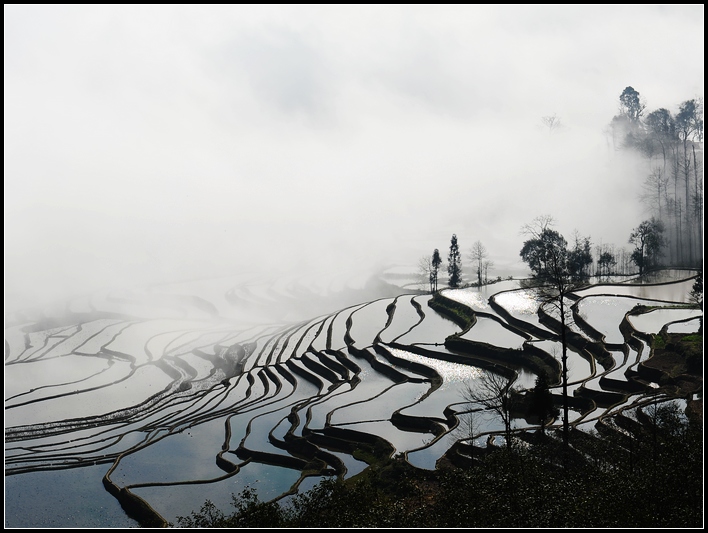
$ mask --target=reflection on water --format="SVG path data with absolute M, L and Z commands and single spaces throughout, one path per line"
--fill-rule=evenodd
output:
M 152 507 L 169 522 L 176 523 L 178 516 L 188 515 L 190 510 L 197 510 L 205 500 L 209 499 L 219 508 L 227 512 L 232 509 L 232 495 L 237 495 L 247 488 L 253 488 L 261 500 L 268 501 L 289 490 L 300 477 L 301 473 L 296 470 L 253 462 L 241 465 L 237 475 L 227 476 L 220 480 L 208 483 L 159 486 L 155 485 L 132 488 L 131 491 L 149 502 Z
M 508 291 L 494 296 L 494 300 L 505 309 L 513 315 L 521 315 L 536 316 L 539 305 L 532 290 L 520 289 L 521 290 Z
M 658 333 L 666 324 L 692 319 L 698 321 L 698 317 L 703 315 L 699 309 L 674 309 L 655 309 L 647 313 L 628 317 L 629 321 L 636 330 L 646 333 Z
M 520 349 L 526 339 L 504 327 L 498 322 L 492 319 L 483 317 L 478 317 L 476 322 L 471 329 L 461 337 L 465 339 L 513 349 Z
M 701 323 L 701 318 L 695 318 L 690 320 L 682 322 L 674 322 L 669 325 L 667 329 L 667 333 L 685 333 L 683 334 L 698 333 Z
M 420 363 L 432 368 L 442 377 L 445 384 L 457 382 L 465 382 L 477 378 L 481 375 L 481 371 L 476 367 L 435 359 L 403 350 L 389 347 L 388 350 L 392 352 L 396 357 L 407 360 Z
M 385 343 L 391 342 L 403 335 L 420 322 L 422 318 L 412 303 L 415 297 L 408 295 L 403 295 L 395 300 L 395 307 L 392 321 L 380 334 L 381 341 Z
M 655 282 L 663 284 L 658 285 L 628 284 L 595 285 L 582 290 L 577 291 L 578 296 L 603 295 L 629 296 L 640 299 L 649 299 L 667 301 L 681 303 L 688 303 L 693 284 L 693 280 L 685 279 L 691 275 L 695 275 L 695 271 L 681 271 L 675 270 L 673 274 L 677 276 L 683 272 L 683 277 L 667 279 L 666 282 Z M 685 281 L 676 281 L 680 279 Z
M 23 475 L 5 476 L 5 528 L 63 528 L 68 526 L 76 528 L 109 528 L 117 527 L 132 528 L 139 527 L 138 522 L 128 517 L 116 499 L 103 489 L 101 479 L 108 469 L 107 465 L 94 466 L 47 472 L 31 472 Z
M 22 527 L 136 527 L 100 481 L 112 465 L 111 481 L 143 498 L 164 518 L 173 522 L 208 499 L 228 512 L 232 494 L 253 486 L 263 500 L 281 497 L 301 478 L 300 463 L 274 464 L 284 459 L 301 458 L 285 449 L 284 443 L 330 428 L 353 430 L 385 438 L 415 466 L 430 469 L 456 439 L 498 437 L 504 426 L 491 412 L 476 412 L 474 434 L 465 433 L 446 416 L 451 408 L 462 419 L 471 408 L 464 401 L 463 391 L 479 382 L 482 371 L 477 367 L 443 360 L 460 356 L 444 347 L 445 338 L 461 329 L 426 305 L 430 297 L 392 286 L 309 279 L 307 288 L 282 279 L 268 285 L 262 277 L 235 277 L 100 294 L 40 313 L 9 314 L 6 318 L 5 407 L 6 525 Z M 665 307 L 629 320 L 640 331 L 656 331 L 670 321 L 670 331 L 696 328 L 699 312 L 664 308 L 683 298 L 690 281 L 663 285 L 609 285 L 584 290 L 578 306 L 582 317 L 609 342 L 615 367 L 608 376 L 619 381 L 649 353 L 645 346 L 641 354 L 628 346 L 618 327 L 637 303 Z M 476 289 L 444 290 L 445 295 L 483 314 L 464 337 L 503 348 L 519 348 L 523 340 L 489 304 L 491 297 L 519 323 L 544 329 L 552 340 L 533 338 L 527 341 L 559 359 L 562 350 L 557 335 L 540 324 L 532 291 L 518 290 L 518 281 L 510 280 Z M 573 350 L 568 352 L 570 395 L 584 388 L 602 391 L 597 367 Z M 433 419 L 442 435 L 399 428 L 390 421 L 397 410 L 405 416 Z M 327 443 L 312 444 L 341 458 L 350 477 L 367 466 L 341 450 L 327 450 Z M 532 389 L 536 375 L 522 367 L 513 386 Z M 570 422 L 597 418 L 605 409 L 570 411 Z M 411 362 L 410 366 L 392 363 L 374 349 L 379 341 L 396 357 Z M 303 491 L 330 473 L 316 473 L 302 481 Z M 337 287 L 346 293 L 329 300 L 324 296 Z M 526 428 L 525 420 L 514 419 L 514 430 Z M 243 459 L 244 450 L 266 455 Z M 640 401 L 644 394 L 636 394 L 625 402 Z M 442 379 L 440 387 L 431 370 Z

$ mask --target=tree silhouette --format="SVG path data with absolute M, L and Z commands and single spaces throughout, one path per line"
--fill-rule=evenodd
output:
M 478 240 L 473 243 L 471 252 L 470 253 L 470 259 L 477 264 L 477 271 L 478 285 L 481 287 L 483 283 L 483 275 L 485 259 L 487 258 L 488 254 L 486 248 L 481 241 Z
M 482 373 L 481 377 L 472 384 L 466 383 L 462 393 L 465 400 L 471 404 L 481 406 L 498 414 L 504 424 L 507 449 L 511 449 L 512 396 L 517 392 L 511 385 L 517 375 L 512 371 L 506 372 L 506 375 L 486 370 Z
M 558 416 L 559 410 L 554 403 L 553 397 L 549 389 L 548 381 L 545 375 L 541 373 L 536 379 L 534 388 L 530 393 L 530 399 L 528 409 L 528 413 L 538 418 L 542 434 L 545 434 L 545 426 L 554 418 Z
M 461 257 L 456 234 L 452 234 L 448 258 L 448 264 L 447 268 L 449 277 L 448 284 L 451 288 L 456 288 L 460 286 L 461 280 Z
M 433 292 L 437 292 L 438 288 L 438 275 L 440 267 L 442 263 L 442 260 L 440 256 L 439 250 L 436 248 L 433 253 L 431 262 L 432 270 Z
M 629 243 L 634 245 L 635 249 L 632 253 L 632 261 L 636 264 L 639 269 L 639 276 L 643 276 L 646 270 L 656 265 L 662 254 L 662 249 L 665 244 L 663 234 L 664 230 L 664 226 L 662 222 L 653 218 L 650 220 L 644 221 L 636 228 L 632 232 L 629 239 Z
M 434 276 L 432 264 L 431 257 L 427 256 L 424 256 L 419 259 L 419 265 L 420 280 L 421 286 L 425 287 L 427 283 L 432 294 L 434 291 Z
M 638 123 L 646 106 L 641 100 L 639 92 L 630 86 L 627 86 L 620 95 L 620 114 L 626 117 L 630 123 Z
M 689 294 L 689 300 L 697 306 L 703 311 L 703 287 L 702 274 L 703 270 L 699 268 L 699 270 L 691 290 Z M 702 335 L 703 322 L 703 318 L 702 313 L 699 317 L 699 329 L 698 333 Z
M 613 273 L 613 269 L 617 263 L 615 256 L 609 251 L 603 251 L 600 255 L 598 262 L 598 272 L 600 276 L 608 276 Z
M 561 127 L 561 121 L 558 116 L 554 114 L 554 115 L 543 116 L 541 119 L 544 126 L 548 128 L 549 132 L 553 132 Z
M 528 285 L 534 292 L 539 303 L 539 307 L 559 320 L 562 349 L 561 361 L 562 365 L 563 425 L 563 443 L 568 447 L 569 431 L 569 414 L 567 368 L 567 326 L 573 319 L 568 298 L 574 290 L 582 286 L 583 282 L 572 275 L 566 240 L 557 231 L 550 229 L 554 222 L 553 218 L 547 215 L 535 219 L 532 223 L 523 227 L 521 232 L 531 236 L 524 244 L 520 255 L 535 274 Z

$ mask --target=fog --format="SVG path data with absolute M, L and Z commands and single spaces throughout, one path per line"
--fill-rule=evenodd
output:
M 575 230 L 597 242 L 625 245 L 630 232 L 646 216 L 637 195 L 646 170 L 642 162 L 614 151 L 603 130 L 617 111 L 620 92 L 629 84 L 639 91 L 650 110 L 662 107 L 675 111 L 680 102 L 703 94 L 703 5 L 542 6 L 5 6 L 5 306 L 25 305 L 86 290 L 223 275 L 237 271 L 334 271 L 416 263 L 438 247 L 445 257 L 452 233 L 457 233 L 464 260 L 475 239 L 484 242 L 499 275 L 520 271 L 521 226 L 539 215 L 551 214 L 566 238 Z M 550 133 L 540 118 L 556 114 L 563 127 Z

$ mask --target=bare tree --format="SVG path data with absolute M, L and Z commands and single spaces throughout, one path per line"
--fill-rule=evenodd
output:
M 513 395 L 516 391 L 512 384 L 516 377 L 515 372 L 509 371 L 506 375 L 486 370 L 482 374 L 480 378 L 472 383 L 467 383 L 463 391 L 463 399 L 473 405 L 478 405 L 499 415 L 504 424 L 507 449 L 511 450 L 511 429 L 512 417 L 511 408 Z
M 657 167 L 652 170 L 643 183 L 643 192 L 640 198 L 647 203 L 653 214 L 656 213 L 658 219 L 663 220 L 662 199 L 665 205 L 665 200 L 668 194 L 669 176 L 664 174 L 661 168 Z
M 540 119 L 544 125 L 551 133 L 555 131 L 561 127 L 561 121 L 559 117 L 555 114 L 552 115 L 544 116 Z
M 534 237 L 538 236 L 543 233 L 543 231 L 550 228 L 555 225 L 555 219 L 550 215 L 539 215 L 530 223 L 523 225 L 521 229 L 520 234 L 527 236 Z
M 696 100 L 694 99 L 683 102 L 679 108 L 679 112 L 676 116 L 676 130 L 682 149 L 682 153 L 679 164 L 682 170 L 685 187 L 685 201 L 684 205 L 685 225 L 685 236 L 687 240 L 688 255 L 688 259 L 690 263 L 694 262 L 693 234 L 694 214 L 691 208 L 691 189 L 690 184 L 692 171 L 691 168 L 693 161 L 691 148 L 697 133 L 697 125 L 701 119 L 697 119 L 698 107 Z
M 478 240 L 473 243 L 471 251 L 469 256 L 472 262 L 476 264 L 478 284 L 481 287 L 483 283 L 483 277 L 484 261 L 488 256 L 486 248 L 480 240 Z
M 494 262 L 490 260 L 485 260 L 482 265 L 483 271 L 483 277 L 484 283 L 488 283 L 489 281 L 488 272 L 490 268 L 494 266 Z
M 470 444 L 474 444 L 474 439 L 478 437 L 481 431 L 482 423 L 478 409 L 472 409 L 458 415 L 459 423 L 455 429 L 450 434 L 451 441 L 464 440 L 470 442 Z
M 703 234 L 702 230 L 703 216 L 703 174 L 702 170 L 703 164 L 703 158 L 699 161 L 696 156 L 695 143 L 692 147 L 694 166 L 693 164 L 694 176 L 694 194 L 693 199 L 694 219 L 700 223 L 696 224 L 698 233 L 697 237 L 698 249 L 698 257 L 703 258 Z M 700 139 L 702 139 L 702 122 L 701 120 L 700 135 Z M 701 168 L 701 172 L 699 172 L 699 164 Z
M 419 277 L 422 288 L 428 286 L 431 293 L 433 293 L 434 289 L 434 283 L 433 270 L 431 258 L 427 256 L 424 256 L 419 259 L 418 266 Z
M 424 288 L 427 284 L 432 295 L 438 291 L 438 281 L 439 271 L 442 264 L 442 260 L 438 249 L 435 249 L 432 256 L 424 256 L 419 259 L 418 268 L 420 279 L 420 283 Z

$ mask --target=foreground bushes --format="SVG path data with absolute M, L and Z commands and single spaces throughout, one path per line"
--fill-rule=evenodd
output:
M 184 527 L 505 527 L 703 527 L 703 467 L 702 428 L 664 412 L 653 427 L 645 426 L 628 441 L 622 432 L 602 436 L 576 432 L 573 437 L 573 452 L 565 455 L 556 440 L 547 438 L 528 446 L 517 446 L 510 452 L 499 450 L 481 457 L 472 468 L 442 467 L 434 472 L 415 469 L 398 457 L 372 467 L 356 478 L 347 481 L 325 480 L 309 492 L 292 497 L 288 503 L 259 502 L 254 492 L 246 491 L 234 499 L 235 511 L 227 516 L 207 501 L 200 511 L 178 519 L 178 525 Z

